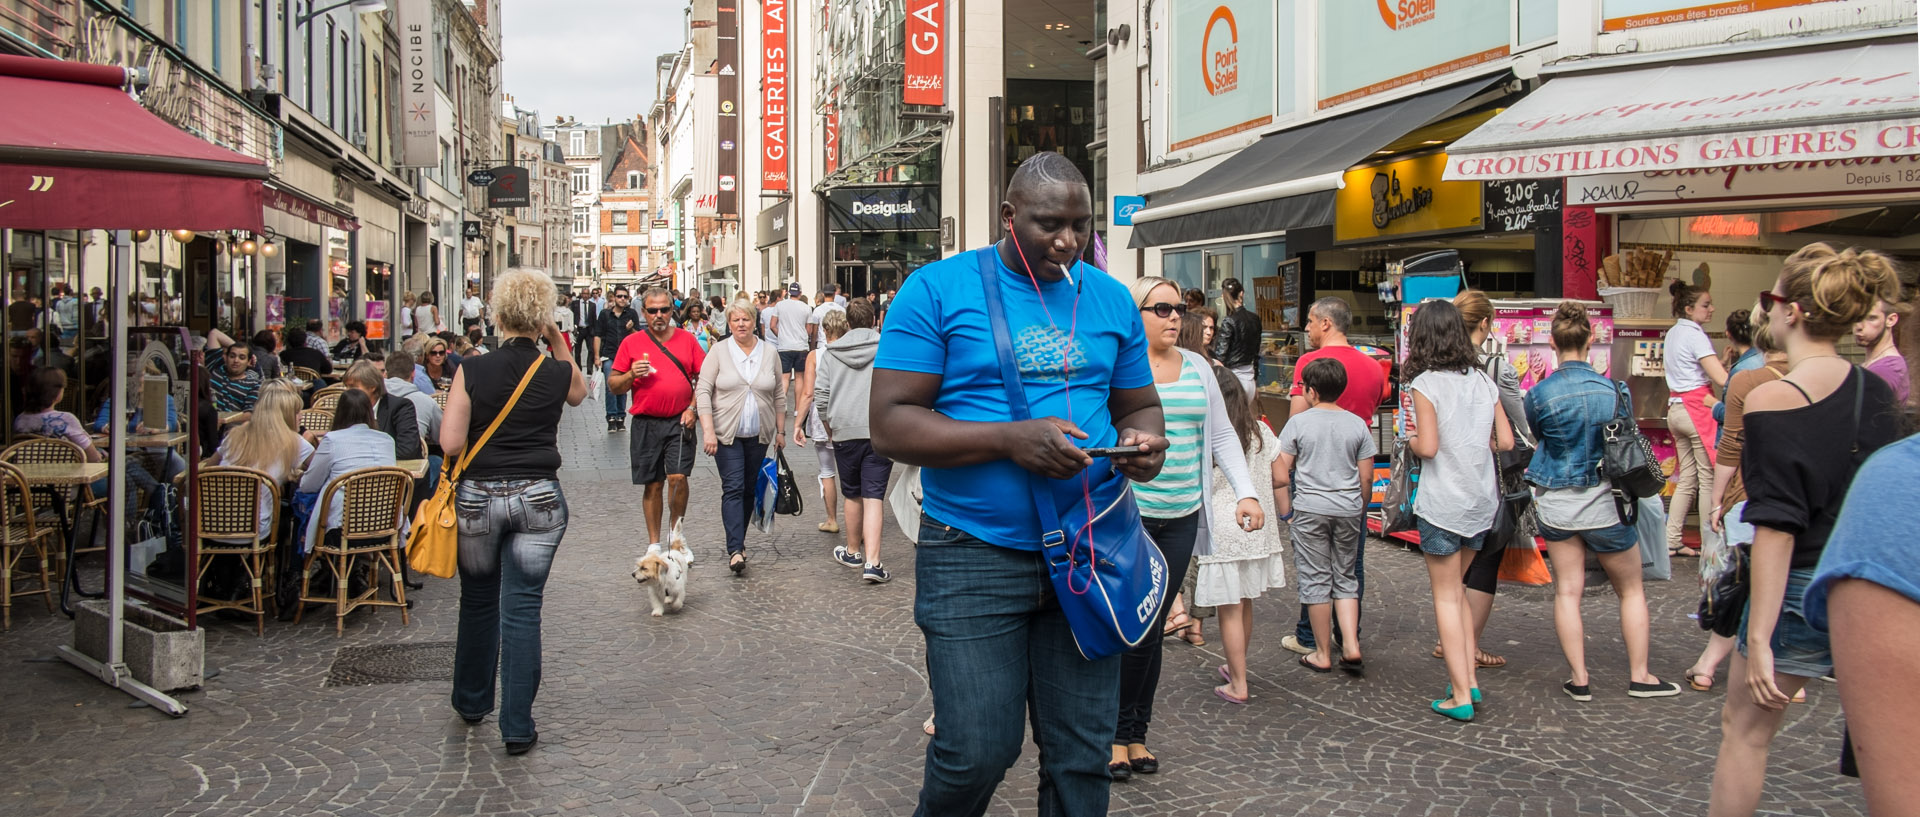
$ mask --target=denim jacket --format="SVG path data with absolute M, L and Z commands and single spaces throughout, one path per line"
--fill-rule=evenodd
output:
M 1531 389 L 1525 397 L 1525 415 L 1539 443 L 1525 475 L 1527 482 L 1545 489 L 1584 488 L 1598 484 L 1601 478 L 1599 466 L 1603 455 L 1602 426 L 1622 411 L 1621 398 L 1624 388 L 1601 376 L 1585 361 L 1563 362 L 1556 371 Z

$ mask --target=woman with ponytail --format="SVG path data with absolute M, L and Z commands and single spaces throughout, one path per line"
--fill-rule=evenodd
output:
M 1683 537 L 1686 519 L 1696 500 L 1712 495 L 1713 446 L 1718 439 L 1718 427 L 1711 410 L 1720 401 L 1717 395 L 1729 376 L 1703 326 L 1715 315 L 1711 292 L 1676 281 L 1669 287 L 1672 298 L 1672 315 L 1678 320 L 1665 336 L 1665 378 L 1670 392 L 1666 418 L 1677 451 L 1673 479 L 1676 485 L 1668 512 L 1666 535 L 1669 553 L 1678 556 L 1699 556 L 1699 550 L 1685 545 Z

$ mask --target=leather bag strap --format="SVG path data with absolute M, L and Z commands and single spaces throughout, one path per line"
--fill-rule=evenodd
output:
M 999 285 L 995 273 L 995 264 L 990 255 L 993 245 L 975 251 L 985 293 L 986 309 L 997 353 L 998 362 L 1012 418 L 1016 422 L 1031 419 L 1030 408 L 1017 369 Z M 1043 546 L 1050 549 L 1064 546 L 1065 538 L 1051 492 L 1038 475 L 1028 472 L 1028 483 L 1043 532 Z
M 522 378 L 513 394 L 475 444 L 469 447 L 459 459 L 458 465 L 448 470 L 447 475 L 448 480 L 457 479 L 480 449 L 487 443 L 516 405 L 538 370 L 546 359 L 544 355 L 537 355 Z

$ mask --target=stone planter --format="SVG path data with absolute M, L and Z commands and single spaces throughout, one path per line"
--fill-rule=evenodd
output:
M 136 680 L 161 691 L 199 688 L 202 684 L 204 665 L 204 630 L 189 629 L 183 620 L 147 607 L 129 604 L 124 607 L 123 660 Z M 108 602 L 95 600 L 79 603 L 74 622 L 73 646 L 76 651 L 104 663 L 107 659 L 110 611 Z

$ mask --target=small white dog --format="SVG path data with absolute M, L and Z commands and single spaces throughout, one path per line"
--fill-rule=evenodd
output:
M 687 584 L 694 557 L 681 534 L 680 525 L 677 521 L 672 529 L 668 546 L 664 551 L 658 543 L 650 545 L 646 554 L 639 558 L 631 575 L 640 584 L 647 587 L 653 616 L 660 617 L 668 610 L 679 612 L 684 606 Z

